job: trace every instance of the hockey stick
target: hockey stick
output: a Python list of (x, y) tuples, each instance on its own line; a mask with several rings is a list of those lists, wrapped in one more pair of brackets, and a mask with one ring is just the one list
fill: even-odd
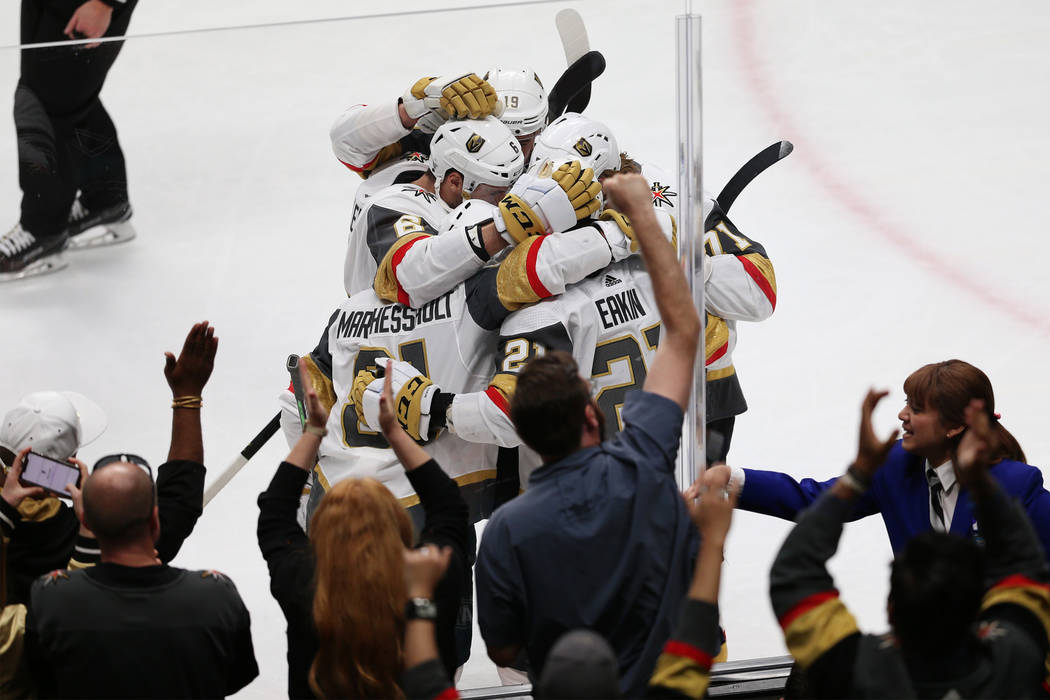
[(566, 66), (571, 65), (590, 50), (588, 35), (581, 16), (575, 9), (563, 9), (556, 14), (556, 24), (566, 57)]
[(743, 165), (726, 184), (718, 195), (716, 200), (723, 214), (727, 214), (730, 208), (746, 186), (764, 171), (790, 154), (793, 149), (793, 143), (784, 140), (773, 144), (759, 152)]
[[(248, 444), (233, 461), (205, 491), (202, 504), (207, 505), (269, 440), (276, 433), (280, 426), (281, 413), (279, 411), (267, 424)], [(301, 422), (305, 424), (306, 411), (303, 401), (302, 387), (298, 372), (299, 355), (293, 354), (286, 359), (286, 367), (291, 375), (293, 389)]]
[[(570, 67), (591, 50), (586, 27), (579, 12), (573, 9), (562, 9), (556, 16), (556, 24), (566, 57), (566, 66)], [(591, 92), (590, 83), (586, 83), (568, 101), (564, 111), (582, 112), (589, 102)]]
[(291, 383), (301, 427), (305, 426), (307, 419), (307, 414), (304, 399), (304, 393), (302, 384), (298, 369), (299, 357), (297, 354), (290, 354), (286, 361), (286, 367), (290, 374)]
[(267, 442), (276, 433), (280, 426), (280, 412), (278, 412), (269, 422), (248, 444), (233, 461), (204, 492), (203, 504), (207, 505)]
[[(604, 72), (606, 66), (605, 59), (599, 51), (589, 51), (568, 67), (548, 94), (548, 124), (555, 120), (565, 112), (568, 105), (572, 102), (575, 111), (583, 110), (586, 106), (590, 95), (590, 83)], [(581, 93), (585, 87), (587, 91), (585, 99)], [(577, 96), (581, 98), (574, 100)]]

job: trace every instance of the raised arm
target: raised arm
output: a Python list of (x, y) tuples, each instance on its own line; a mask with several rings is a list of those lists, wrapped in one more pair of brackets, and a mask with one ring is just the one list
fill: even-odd
[(492, 86), (474, 74), (440, 78), (424, 77), (413, 83), (399, 99), (371, 105), (359, 104), (352, 107), (338, 117), (330, 130), (333, 152), (344, 165), (365, 178), (386, 161), (396, 157), (405, 149), (429, 151), (429, 137), (450, 115), (460, 118), (481, 118), (499, 108)]
[(644, 387), (645, 391), (658, 394), (675, 401), (684, 410), (688, 403), (693, 379), (693, 371), (699, 339), (700, 321), (684, 274), (673, 250), (668, 244), (655, 215), (652, 204), (652, 195), (647, 181), (640, 175), (617, 175), (605, 181), (604, 191), (613, 208), (621, 212), (629, 218), (652, 281), (653, 290), (663, 326), (660, 343), (648, 372)]
[(998, 619), (1005, 623), (1015, 622), (1041, 649), (1050, 646), (1050, 591), (1047, 559), (1029, 521), (1020, 505), (1011, 501), (989, 473), (989, 448), (993, 441), (990, 417), (982, 401), (973, 399), (965, 410), (965, 420), (968, 427), (959, 444), (954, 464), (958, 480), (972, 495), (979, 527), (985, 540), (987, 591), (982, 602), (982, 619)]
[(665, 645), (650, 681), (646, 697), (703, 697), (708, 685), (710, 668), (721, 647), (721, 635), (718, 624), (718, 601), (724, 545), (729, 530), (738, 492), (729, 482), (729, 472), (708, 472), (683, 494), (692, 519), (701, 535), (701, 545), (687, 599), (683, 603), (676, 628), (671, 638)]
[(825, 691), (820, 695), (841, 696), (848, 691), (842, 669), (851, 669), (859, 631), (855, 619), (842, 602), (825, 564), (836, 551), (844, 522), (849, 516), (855, 498), (867, 489), (896, 439), (896, 430), (886, 441), (876, 438), (871, 425), (871, 415), (875, 405), (887, 392), (869, 391), (863, 402), (857, 458), (842, 477), (800, 516), (798, 523), (788, 536), (777, 555), (770, 574), (770, 594), (774, 612), (782, 628), (789, 651), (803, 668), (809, 669), (821, 660), (821, 669), (811, 680)]
[(178, 358), (169, 352), (165, 353), (164, 373), (173, 397), (171, 441), (167, 461), (157, 471), (157, 496), (161, 530), (156, 546), (161, 560), (167, 562), (172, 560), (194, 528), (203, 510), (203, 495), (205, 471), (201, 421), (202, 393), (212, 373), (218, 344), (213, 328), (205, 321), (196, 324), (190, 329)]
[[(435, 620), (422, 617), (417, 617), (405, 621), (404, 660), (405, 669), (402, 678), (401, 686), (408, 698), (440, 698), (444, 700), (459, 697), (442, 665), (435, 630)], [(433, 600), (439, 583), (450, 564), (452, 552), (450, 548), (425, 547), (405, 552), (405, 573), (408, 601), (411, 605), (415, 600)]]
[(257, 524), (257, 537), (260, 550), (268, 566), (271, 580), (271, 592), (291, 620), (299, 613), (295, 606), (301, 606), (304, 592), (312, 586), (313, 570), (308, 537), (298, 523), (297, 514), (303, 489), (313, 466), (320, 443), (326, 432), (328, 413), (322, 406), (316, 391), (310, 382), (307, 368), (301, 363), (299, 369), (303, 384), (308, 413), (307, 424), (298, 440), (284, 461), (279, 466), (266, 490), (258, 498), (259, 516)]
[[(544, 276), (556, 291), (567, 281), (577, 281), (610, 261), (610, 247), (598, 229), (583, 237), (575, 235), (546, 247), (557, 249), (540, 256), (540, 246), (550, 233), (571, 230), (598, 210), (600, 187), (591, 169), (581, 169), (578, 160), (539, 176), (523, 174), (497, 205), (480, 200), (469, 200), (461, 204), (444, 218), (438, 232), (423, 226), (404, 234), (405, 226), (394, 221), (394, 236), (389, 233), (377, 239), (390, 242), (376, 246), (370, 233), (369, 246), (378, 264), (373, 289), (380, 298), (417, 307), (443, 294), (478, 271), (493, 255), (509, 245), (516, 245), (516, 250), (502, 266), (511, 276), (501, 272), (501, 290), (513, 292), (516, 286), (527, 294), (521, 298), (509, 293), (504, 304), (510, 309), (551, 295), (542, 282)], [(370, 230), (380, 228), (371, 224), (378, 206), (374, 201), (368, 214)], [(557, 261), (559, 254), (567, 254), (565, 263)]]

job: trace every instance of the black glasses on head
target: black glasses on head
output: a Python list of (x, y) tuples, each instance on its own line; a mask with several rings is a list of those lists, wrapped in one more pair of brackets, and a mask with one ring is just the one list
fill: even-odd
[(95, 462), (92, 468), (92, 472), (107, 465), (121, 462), (134, 464), (145, 471), (152, 479), (152, 470), (150, 465), (147, 460), (137, 455), (126, 453), (118, 453), (105, 456)]

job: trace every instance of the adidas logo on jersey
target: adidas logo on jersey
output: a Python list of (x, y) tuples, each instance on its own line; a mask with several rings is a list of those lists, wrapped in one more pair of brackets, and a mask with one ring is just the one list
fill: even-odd
[(604, 286), (609, 287), (621, 284), (621, 280), (611, 275), (606, 274), (604, 278)]

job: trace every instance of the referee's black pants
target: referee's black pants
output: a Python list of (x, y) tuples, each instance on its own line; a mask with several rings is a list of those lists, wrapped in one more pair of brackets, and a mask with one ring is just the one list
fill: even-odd
[[(99, 98), (106, 77), (124, 42), (108, 42), (90, 50), (83, 46), (27, 49), (21, 51), (21, 75), (15, 92), (14, 115), (18, 143), (19, 181), (23, 194), (20, 221), (24, 229), (40, 239), (60, 235), (66, 227), (70, 210), (79, 190), (84, 207), (96, 211), (128, 200), (127, 181), (124, 158), (114, 124)], [(21, 0), (21, 44), (61, 41), (69, 39), (62, 33), (74, 12), (85, 0)], [(128, 0), (124, 6), (115, 8), (105, 37), (125, 35), (137, 0)]]

